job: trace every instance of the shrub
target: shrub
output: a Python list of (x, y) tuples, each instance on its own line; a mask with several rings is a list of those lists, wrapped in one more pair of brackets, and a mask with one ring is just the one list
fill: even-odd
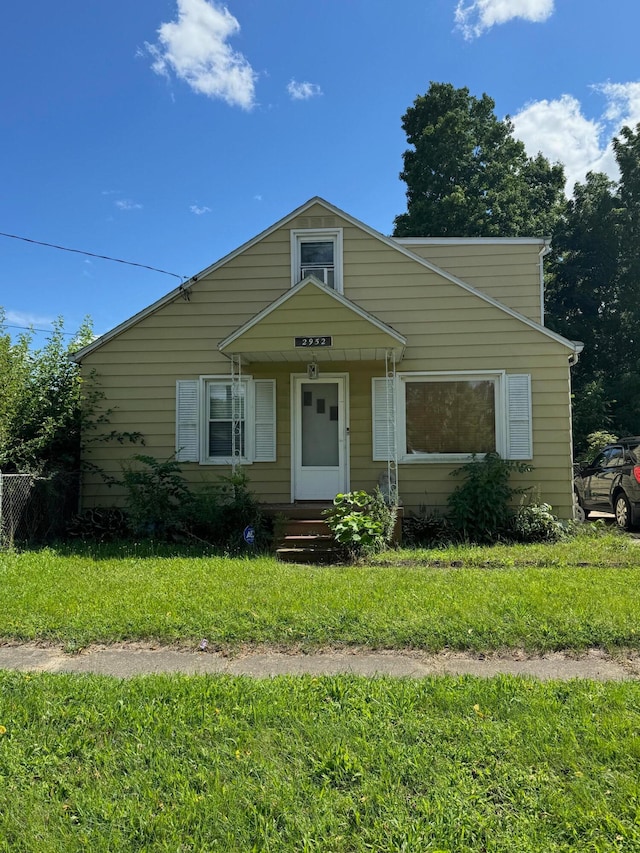
[(463, 539), (481, 543), (491, 542), (505, 537), (508, 532), (512, 515), (511, 501), (514, 496), (525, 492), (526, 488), (515, 488), (510, 485), (510, 478), (513, 472), (521, 473), (531, 471), (532, 467), (526, 463), (504, 460), (496, 453), (490, 453), (479, 459), (474, 457), (470, 462), (452, 472), (452, 476), (463, 476), (465, 481), (448, 496), (449, 518), (454, 529)]
[(336, 541), (343, 546), (345, 553), (351, 560), (384, 550), (391, 541), (396, 518), (396, 509), (387, 505), (378, 487), (373, 495), (363, 491), (356, 491), (335, 496), (332, 508), (323, 512)]
[(123, 465), (123, 475), (121, 483), (126, 491), (125, 503), (130, 526), (133, 533), (144, 536), (165, 539), (185, 530), (186, 522), (193, 504), (193, 496), (182, 474), (178, 463), (172, 458), (161, 462), (148, 455), (136, 454), (132, 459), (139, 464), (137, 468), (129, 464)]
[(198, 538), (233, 552), (247, 549), (247, 544), (244, 540), (244, 532), (247, 527), (253, 527), (255, 535), (253, 550), (267, 547), (271, 538), (271, 532), (259, 503), (249, 488), (245, 470), (240, 468), (229, 476), (221, 476), (218, 483), (196, 493), (189, 508), (188, 531)]
[(539, 504), (522, 504), (511, 519), (510, 531), (512, 538), (520, 542), (556, 542), (568, 536), (570, 529), (552, 514), (552, 506), (546, 503)]

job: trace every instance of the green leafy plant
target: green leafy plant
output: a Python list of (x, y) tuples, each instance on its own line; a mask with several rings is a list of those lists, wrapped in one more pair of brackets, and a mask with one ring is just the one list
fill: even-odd
[(329, 527), (336, 541), (342, 546), (353, 561), (362, 556), (384, 550), (390, 542), (392, 537), (396, 518), (396, 509), (387, 505), (380, 490), (376, 488), (376, 492), (372, 495), (363, 490), (346, 493), (340, 493), (334, 498), (333, 507), (324, 512)]
[(136, 454), (132, 459), (138, 466), (128, 463), (123, 466), (122, 484), (126, 491), (125, 503), (130, 526), (133, 532), (140, 535), (158, 538), (167, 538), (176, 533), (185, 529), (185, 520), (188, 516), (195, 500), (182, 474), (178, 462), (173, 458), (160, 462), (150, 455)]
[(526, 488), (515, 488), (510, 483), (510, 477), (514, 472), (521, 473), (532, 471), (532, 466), (525, 463), (502, 459), (497, 453), (490, 453), (481, 458), (474, 457), (470, 462), (451, 472), (453, 476), (462, 476), (465, 480), (448, 496), (449, 517), (454, 528), (463, 539), (476, 542), (489, 542), (498, 540), (507, 536), (514, 511), (512, 507), (512, 500), (515, 496), (527, 492)]
[(617, 441), (617, 436), (606, 430), (599, 430), (589, 434), (586, 439), (586, 451), (583, 457), (583, 461), (588, 462), (592, 462), (604, 447)]
[(552, 508), (549, 503), (533, 504), (522, 503), (512, 518), (510, 528), (510, 533), (515, 540), (521, 542), (555, 542), (567, 537), (571, 529), (553, 515)]
[[(259, 503), (249, 487), (249, 482), (245, 470), (240, 468), (229, 475), (221, 476), (218, 482), (195, 493), (189, 509), (188, 531), (202, 540), (233, 553), (251, 548), (255, 551), (263, 549), (269, 544), (271, 536), (269, 526)], [(248, 545), (244, 539), (244, 532), (247, 527), (252, 527), (255, 537), (252, 545)]]

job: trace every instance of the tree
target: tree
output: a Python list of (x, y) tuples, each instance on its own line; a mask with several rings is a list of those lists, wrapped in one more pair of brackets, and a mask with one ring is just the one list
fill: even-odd
[(407, 185), (407, 212), (395, 218), (394, 236), (548, 236), (563, 206), (564, 173), (561, 164), (551, 165), (540, 153), (534, 158), (527, 157), (523, 143), (513, 137), (513, 126), (509, 118), (500, 121), (494, 113), (495, 103), (486, 93), (480, 98), (471, 95), (467, 87), (456, 89), (452, 84), (432, 82), (427, 93), (417, 98), (403, 117), (403, 128), (412, 147), (403, 154), (404, 168), (400, 175)]
[(576, 183), (573, 199), (558, 222), (553, 237), (554, 250), (549, 267), (551, 275), (546, 298), (546, 324), (567, 337), (585, 342), (585, 349), (574, 372), (574, 442), (579, 452), (586, 446), (586, 439), (591, 432), (605, 428), (620, 435), (640, 433), (640, 211), (640, 123), (635, 131), (625, 126), (612, 144), (621, 175), (618, 182), (611, 181), (605, 174), (589, 173), (584, 184)]
[(4, 327), (4, 314), (0, 308), (0, 374), (3, 378), (3, 392), (0, 396), (0, 471), (11, 472), (47, 473), (53, 471), (78, 471), (80, 464), (80, 431), (83, 418), (83, 388), (77, 365), (69, 361), (69, 355), (92, 340), (91, 324), (87, 320), (70, 342), (65, 345), (62, 319), (58, 319), (45, 346), (40, 349), (33, 349), (33, 332), (26, 332), (13, 341)]

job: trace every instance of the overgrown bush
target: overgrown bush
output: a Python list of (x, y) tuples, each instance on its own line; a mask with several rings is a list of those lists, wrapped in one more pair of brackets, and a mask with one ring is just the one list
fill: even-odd
[(122, 484), (126, 491), (125, 501), (127, 516), (131, 530), (138, 535), (163, 539), (184, 531), (194, 502), (193, 496), (183, 476), (178, 462), (172, 458), (160, 462), (150, 455), (136, 454), (132, 461), (138, 464), (126, 463), (123, 467)]
[(343, 547), (345, 554), (352, 560), (384, 550), (391, 542), (397, 514), (396, 508), (387, 505), (379, 488), (372, 495), (363, 490), (335, 495), (332, 508), (324, 512), (329, 527), (336, 541)]
[(533, 467), (525, 463), (502, 459), (497, 453), (490, 453), (481, 458), (476, 458), (452, 472), (452, 476), (461, 476), (465, 479), (449, 496), (447, 502), (449, 510), (448, 516), (454, 529), (464, 540), (482, 543), (493, 542), (505, 537), (508, 533), (513, 512), (512, 500), (516, 495), (525, 493), (527, 488), (514, 488), (510, 483), (510, 478), (513, 473), (521, 473), (531, 471)]
[[(160, 462), (148, 455), (136, 455), (131, 462), (123, 468), (122, 484), (126, 491), (126, 513), (130, 529), (136, 535), (157, 539), (191, 539), (232, 552), (243, 550), (264, 548), (269, 543), (269, 529), (259, 504), (249, 488), (246, 474), (242, 468), (230, 475), (220, 477), (218, 482), (193, 492), (182, 474), (179, 463), (174, 458)], [(250, 545), (244, 541), (244, 530), (252, 526), (254, 533), (254, 543)]]
[(259, 503), (249, 488), (249, 482), (244, 469), (240, 468), (229, 476), (221, 476), (218, 483), (196, 492), (189, 510), (188, 529), (191, 534), (205, 541), (232, 552), (246, 550), (248, 546), (244, 539), (244, 532), (247, 527), (253, 528), (255, 537), (253, 545), (249, 546), (256, 550), (264, 549), (269, 545), (271, 537), (269, 525)]
[(405, 517), (403, 521), (403, 543), (409, 546), (418, 546), (435, 547), (452, 544), (460, 538), (447, 515), (436, 509), (429, 511), (425, 505), (421, 505), (418, 512)]
[(23, 473), (46, 474), (62, 471), (78, 472), (80, 465), (80, 441), (83, 418), (83, 386), (78, 366), (70, 361), (69, 357), (72, 352), (89, 343), (93, 336), (90, 323), (86, 320), (72, 341), (66, 342), (61, 318), (54, 322), (50, 335), (43, 348), (35, 349), (33, 331), (22, 332), (14, 342), (4, 326), (4, 312), (0, 307), (0, 374), (3, 388), (0, 397), (0, 470), (6, 473)]

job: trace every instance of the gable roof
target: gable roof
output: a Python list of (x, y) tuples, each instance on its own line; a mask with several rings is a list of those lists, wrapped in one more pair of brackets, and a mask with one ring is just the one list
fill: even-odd
[[(407, 342), (405, 337), (370, 313), (310, 275), (285, 293), (218, 344), (218, 349), (225, 354), (237, 354), (245, 356), (246, 360), (299, 362), (308, 360), (310, 351), (317, 360), (383, 360), (386, 351), (393, 350), (397, 360), (401, 360)], [(295, 347), (295, 336), (318, 337), (327, 333), (327, 328), (332, 329), (332, 347)]]
[(149, 306), (115, 327), (72, 355), (71, 359), (78, 364), (86, 356), (102, 346), (112, 339), (171, 302), (180, 297), (188, 299), (189, 291), (201, 279), (207, 276), (301, 215), (315, 205), (320, 205), (334, 215), (339, 217), (424, 267), (465, 290), (520, 322), (562, 345), (577, 355), (583, 350), (583, 344), (569, 340), (512, 309), (428, 260), (411, 251), (407, 246), (392, 238), (384, 235), (318, 196), (315, 196), (240, 246), (171, 291)]

